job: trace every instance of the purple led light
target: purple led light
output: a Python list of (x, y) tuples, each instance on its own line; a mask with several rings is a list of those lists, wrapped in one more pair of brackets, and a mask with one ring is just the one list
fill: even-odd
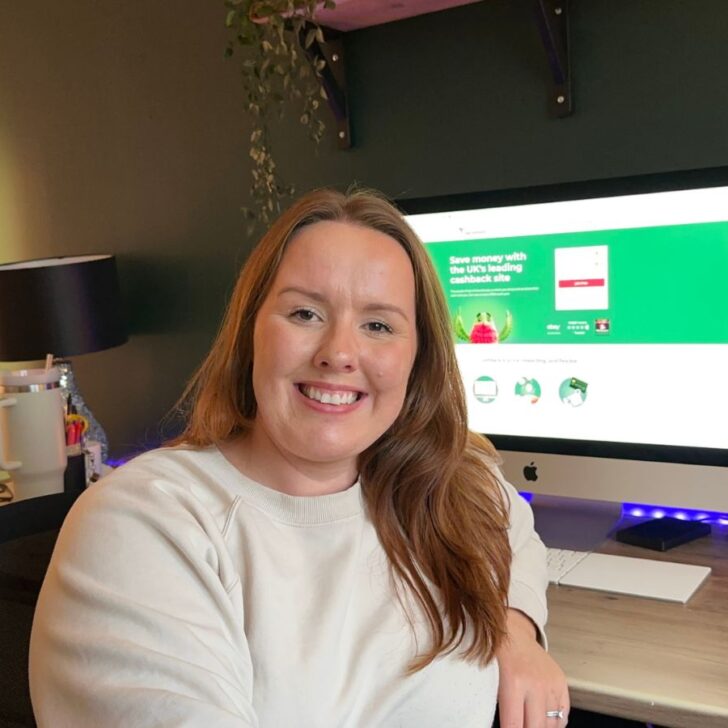
[(681, 508), (674, 508), (651, 505), (627, 503), (622, 506), (627, 514), (634, 517), (643, 518), (649, 517), (654, 518), (672, 517), (682, 520), (713, 522), (728, 526), (728, 514), (719, 512), (713, 512), (701, 510), (693, 510)]
[(115, 458), (117, 459), (110, 458), (105, 461), (105, 464), (113, 468), (117, 468), (123, 465), (135, 457), (137, 453), (120, 458)]
[[(622, 503), (623, 514), (638, 518), (658, 518), (671, 517), (686, 521), (701, 521), (710, 522), (722, 525), (728, 525), (728, 513), (715, 512), (685, 509), (643, 504), (629, 503)], [(521, 496), (530, 503), (535, 495), (531, 492), (520, 492)]]

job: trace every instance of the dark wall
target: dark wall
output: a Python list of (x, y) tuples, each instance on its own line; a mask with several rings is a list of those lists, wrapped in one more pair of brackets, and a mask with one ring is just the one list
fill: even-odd
[[(354, 33), (348, 43), (357, 148), (351, 153), (350, 174), (396, 195), (416, 196), (720, 165), (728, 162), (728, 97), (725, 86), (728, 69), (728, 4), (716, 0), (685, 2), (681, 0), (572, 0), (571, 22), (576, 111), (570, 119), (553, 119), (546, 114), (547, 65), (531, 12), (532, 0), (489, 0), (478, 4)], [(316, 182), (322, 170), (310, 171), (311, 182)]]
[[(0, 16), (0, 261), (89, 251), (117, 253), (132, 329), (132, 341), (118, 349), (77, 358), (76, 366), (83, 393), (107, 429), (117, 454), (158, 439), (159, 421), (206, 350), (237, 269), (251, 247), (238, 209), (247, 202), (246, 122), (233, 60), (222, 59), (226, 38), (222, 2), (183, 0), (175, 3), (68, 0), (63, 3), (2, 3)], [(283, 173), (302, 190), (321, 185), (344, 187), (355, 181), (378, 188), (393, 196), (421, 196), (728, 164), (728, 43), (728, 4), (723, 0), (572, 0), (572, 54), (576, 111), (570, 119), (551, 119), (546, 112), (547, 67), (527, 0), (487, 0), (473, 5), (348, 34), (345, 46), (356, 147), (341, 153), (329, 137), (316, 154), (294, 122), (285, 123), (276, 134)]]

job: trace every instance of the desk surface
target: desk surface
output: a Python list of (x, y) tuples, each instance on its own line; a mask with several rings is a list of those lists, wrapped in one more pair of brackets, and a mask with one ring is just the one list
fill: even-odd
[(676, 728), (726, 728), (728, 724), (728, 526), (713, 525), (713, 535), (673, 549), (663, 554), (610, 541), (597, 550), (602, 552), (710, 566), (713, 573), (685, 605), (553, 585), (549, 587), (549, 622), (547, 629), (551, 653), (565, 671), (569, 683), (572, 706)]

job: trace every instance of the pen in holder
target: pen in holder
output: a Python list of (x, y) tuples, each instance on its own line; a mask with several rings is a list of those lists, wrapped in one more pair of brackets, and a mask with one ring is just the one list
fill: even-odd
[(69, 450), (69, 454), (75, 454), (81, 451), (84, 440), (89, 428), (89, 422), (87, 418), (77, 413), (75, 406), (73, 404), (69, 394), (66, 405), (65, 425), (66, 439), (66, 445)]
[(90, 424), (87, 418), (79, 414), (69, 393), (66, 402), (65, 429), (66, 437), (66, 450), (68, 461), (64, 483), (66, 492), (77, 492), (84, 489), (91, 480), (95, 480), (97, 469), (97, 460), (100, 460), (100, 447), (98, 443), (91, 441), (86, 441), (86, 436), (89, 431)]

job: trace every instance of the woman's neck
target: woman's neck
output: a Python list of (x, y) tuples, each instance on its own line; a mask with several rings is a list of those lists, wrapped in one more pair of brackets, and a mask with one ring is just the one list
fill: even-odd
[(328, 462), (314, 462), (299, 458), (277, 447), (268, 438), (258, 436), (254, 430), (218, 444), (219, 450), (232, 465), (247, 477), (269, 488), (294, 496), (320, 496), (344, 491), (356, 482), (358, 474), (355, 460)]

